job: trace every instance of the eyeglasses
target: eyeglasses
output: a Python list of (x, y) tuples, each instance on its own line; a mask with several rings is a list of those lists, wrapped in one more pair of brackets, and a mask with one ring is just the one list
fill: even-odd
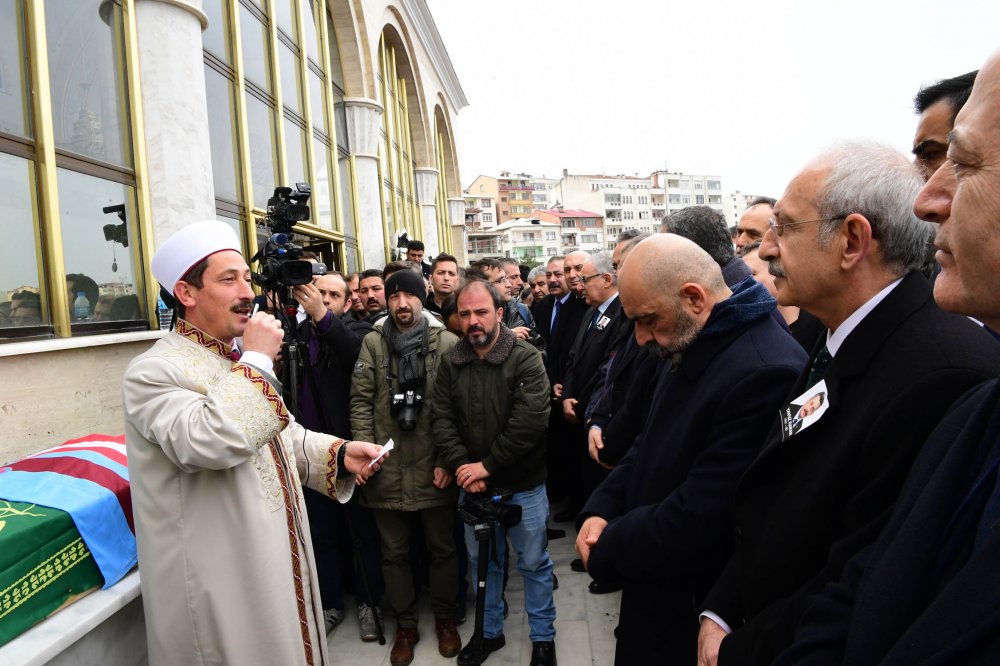
[(811, 220), (790, 222), (778, 224), (775, 218), (771, 217), (768, 221), (769, 228), (778, 236), (782, 236), (785, 228), (790, 227), (817, 222), (826, 222), (846, 218), (846, 215), (840, 215), (832, 217)]
[(597, 273), (599, 274), (595, 274), (588, 276), (583, 276), (581, 275), (580, 279), (583, 284), (585, 284), (591, 279), (603, 276), (605, 274), (601, 273)]
[(490, 281), (494, 284), (500, 284), (505, 281), (509, 282), (509, 278), (505, 275)]

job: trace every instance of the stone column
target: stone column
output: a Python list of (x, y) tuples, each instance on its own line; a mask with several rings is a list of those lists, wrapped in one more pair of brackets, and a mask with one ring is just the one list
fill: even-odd
[(467, 263), (467, 253), (465, 227), (465, 217), (466, 203), (464, 199), (459, 197), (453, 197), (448, 199), (448, 213), (453, 247), (455, 251), (454, 254), (462, 264)]
[(154, 241), (157, 245), (179, 229), (194, 221), (216, 218), (202, 45), (202, 31), (209, 23), (199, 0), (135, 0), (135, 14), (138, 48), (147, 173), (151, 203)]
[(433, 258), (440, 252), (440, 244), (438, 236), (438, 226), (436, 200), (439, 170), (435, 168), (421, 167), (414, 170), (417, 200), (422, 212), (422, 239), (425, 245), (425, 256)]
[(378, 144), (383, 108), (377, 101), (364, 98), (345, 98), (345, 105), (348, 139), (355, 166), (355, 178), (357, 186), (358, 207), (355, 217), (363, 252), (363, 268), (381, 268), (387, 261), (383, 228), (384, 224), (380, 195), (381, 183), (378, 176)]

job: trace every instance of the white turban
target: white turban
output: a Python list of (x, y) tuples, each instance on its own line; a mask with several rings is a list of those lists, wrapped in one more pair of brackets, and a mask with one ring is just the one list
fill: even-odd
[(221, 251), (232, 250), (242, 254), (239, 239), (231, 227), (225, 223), (215, 220), (206, 220), (192, 223), (169, 237), (157, 250), (151, 261), (151, 270), (158, 282), (172, 295), (177, 282), (183, 278), (191, 268), (211, 255)]

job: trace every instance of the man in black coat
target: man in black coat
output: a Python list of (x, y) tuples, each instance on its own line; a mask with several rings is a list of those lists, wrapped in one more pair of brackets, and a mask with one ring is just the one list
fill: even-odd
[(693, 242), (673, 234), (658, 234), (637, 244), (621, 271), (621, 305), (634, 324), (636, 341), (651, 346), (672, 364), (659, 378), (644, 433), (594, 492), (582, 512), (576, 547), (594, 580), (605, 585), (624, 584), (616, 659), (617, 665), (694, 663), (698, 601), (714, 580), (732, 550), (731, 497), (740, 475), (755, 455), (777, 408), (807, 359), (805, 353), (771, 315), (777, 305), (762, 286), (750, 279), (730, 290), (717, 263)]
[[(600, 378), (600, 368), (610, 358), (611, 354), (632, 331), (629, 320), (622, 310), (618, 292), (618, 279), (613, 267), (611, 252), (604, 251), (593, 255), (583, 254), (583, 274), (580, 279), (584, 287), (585, 299), (588, 305), (567, 360), (561, 403), (563, 416), (567, 422), (569, 437), (569, 454), (564, 463), (569, 467), (573, 480), (570, 486), (568, 512), (575, 514), (581, 509), (593, 490), (606, 477), (606, 469), (589, 458), (585, 421), (591, 396)], [(571, 253), (568, 258), (579, 254)]]
[[(566, 360), (587, 307), (586, 302), (568, 287), (564, 272), (564, 257), (556, 256), (549, 259), (546, 267), (549, 295), (533, 308), (536, 330), (545, 340), (545, 368), (553, 393), (547, 437), (546, 460), (548, 472), (546, 483), (550, 501), (557, 501), (566, 497), (570, 487), (570, 477), (564, 461), (569, 452), (568, 427), (561, 410), (561, 391)], [(572, 520), (573, 516), (557, 514), (556, 520)], [(559, 394), (554, 392), (558, 384)]]
[[(993, 379), (966, 395), (942, 421), (922, 449), (888, 523), (876, 543), (850, 561), (841, 580), (813, 599), (797, 629), (793, 646), (778, 659), (781, 665), (848, 663), (857, 666), (927, 664), (995, 665), (1000, 662), (1000, 489), (1000, 381)], [(978, 76), (971, 96), (957, 118), (950, 138), (949, 161), (936, 170), (917, 198), (914, 209), (922, 219), (940, 224), (935, 241), (941, 272), (935, 281), (934, 296), (943, 309), (976, 317), (996, 332), (1000, 325), (1000, 172), (979, 165), (996, 164), (1000, 157), (1000, 51), (989, 60)], [(956, 181), (956, 164), (962, 168)]]
[(808, 309), (830, 329), (810, 358), (810, 369), (799, 377), (784, 404), (795, 403), (808, 390), (826, 390), (825, 413), (784, 440), (776, 418), (761, 452), (740, 481), (734, 504), (736, 551), (706, 600), (699, 639), (699, 664), (769, 664), (790, 642), (810, 596), (841, 576), (846, 561), (877, 538), (920, 447), (952, 403), (971, 387), (1000, 372), (1000, 352), (991, 337), (969, 319), (942, 312), (934, 303), (928, 283), (919, 273), (931, 227), (912, 215), (912, 202), (923, 183), (919, 171), (894, 149), (871, 143), (845, 143), (812, 162), (789, 183), (759, 251), (774, 273), (779, 302)]

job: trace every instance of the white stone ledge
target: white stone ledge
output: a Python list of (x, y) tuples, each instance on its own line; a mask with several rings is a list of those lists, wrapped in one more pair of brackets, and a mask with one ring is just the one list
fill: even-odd
[(42, 666), (56, 657), (140, 595), (140, 584), (139, 573), (136, 568), (108, 590), (99, 589), (58, 611), (0, 648), (0, 664), (7, 666)]
[(159, 330), (92, 335), (70, 338), (51, 339), (16, 343), (0, 344), (0, 357), (13, 356), (85, 348), (126, 343), (156, 340), (165, 335), (168, 331)]

